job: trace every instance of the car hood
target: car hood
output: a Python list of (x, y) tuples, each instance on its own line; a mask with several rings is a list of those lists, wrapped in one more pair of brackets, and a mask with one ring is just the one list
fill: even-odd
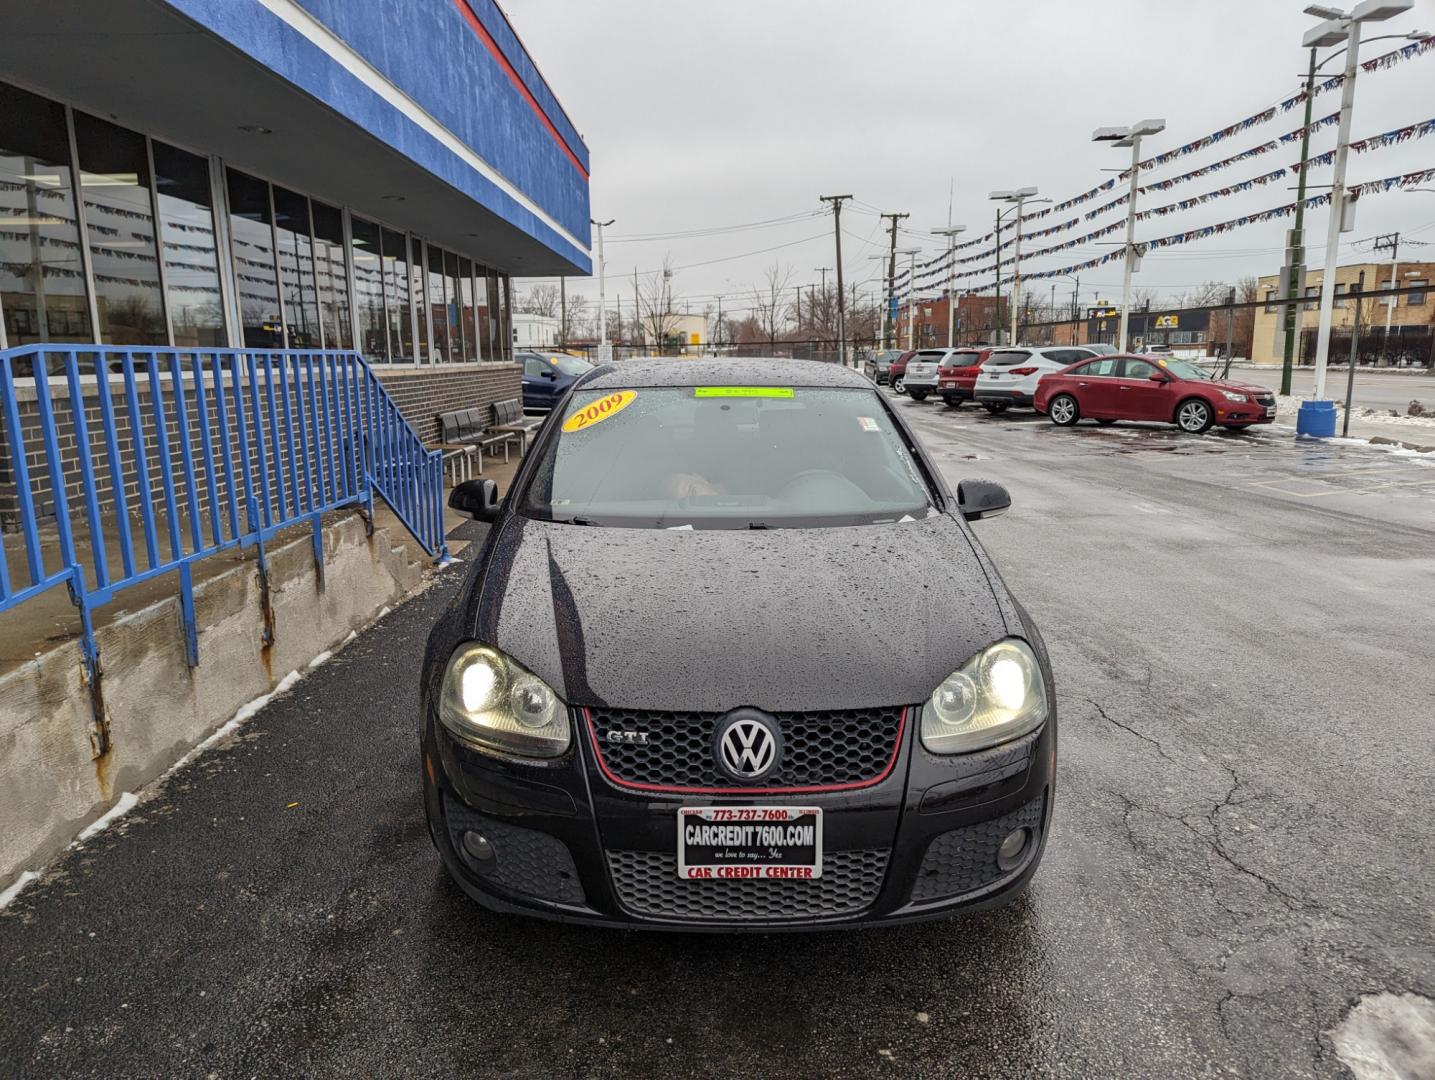
[(1248, 394), (1269, 394), (1274, 393), (1268, 387), (1246, 382), (1231, 380), (1212, 380), (1208, 385), (1218, 390), (1226, 390)]
[(770, 531), (625, 529), (561, 525), (508, 516), (494, 542), (472, 611), (474, 639), (497, 646), (548, 682), (571, 704), (676, 711), (717, 712), (744, 705), (775, 711), (869, 708), (918, 703), (975, 652), (1008, 633), (986, 574), (962, 525), (943, 514), (920, 522), (845, 528)]

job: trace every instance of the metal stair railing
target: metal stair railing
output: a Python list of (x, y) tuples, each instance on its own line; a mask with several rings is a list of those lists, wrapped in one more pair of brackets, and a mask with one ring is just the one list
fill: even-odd
[(230, 548), (255, 547), (266, 618), (266, 645), (272, 638), (265, 544), (286, 527), (311, 524), (316, 572), (323, 588), (322, 514), (356, 506), (371, 519), (375, 495), (384, 501), (429, 555), (444, 558), (442, 453), (427, 448), (362, 357), (351, 351), (198, 349), (39, 344), (0, 352), (0, 527), (20, 539), (13, 559), (0, 550), (0, 613), (63, 584), (80, 614), (83, 661), (96, 711), (96, 753), (107, 748), (93, 612), (124, 589), (177, 570), (187, 661), (198, 664), (192, 573), (193, 564)]

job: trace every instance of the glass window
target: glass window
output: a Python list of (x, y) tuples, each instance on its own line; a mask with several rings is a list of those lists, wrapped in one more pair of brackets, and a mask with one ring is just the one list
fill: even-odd
[(408, 243), (404, 234), (386, 228), (381, 230), (383, 277), (386, 301), (389, 346), (391, 358), (396, 361), (412, 362), (415, 358), (413, 347), (412, 322), (409, 301)]
[(1277, 295), (1275, 289), (1267, 288), (1264, 294), (1265, 303), (1264, 308), (1265, 312), (1270, 313), (1276, 311), (1276, 305), (1273, 298)]
[(472, 362), (479, 360), (475, 310), (475, 297), (472, 262), (466, 258), (461, 258), (459, 262), (460, 286), (460, 307), (459, 318), (464, 346), (464, 360)]
[(483, 267), (475, 264), (475, 319), (481, 360), (494, 360), (489, 302), (488, 271)]
[(226, 172), (230, 214), (230, 227), (244, 346), (251, 348), (277, 348), (283, 346), (283, 336), (268, 183), (230, 169)]
[[(560, 521), (583, 519), (587, 525), (659, 528), (690, 525), (696, 528), (805, 527), (895, 523), (905, 516), (926, 517), (932, 502), (908, 449), (874, 389), (796, 388), (791, 398), (697, 398), (692, 387), (642, 389), (598, 423), (581, 425), (550, 440), (519, 504), (532, 517)], [(618, 393), (582, 389), (572, 395), (564, 420), (590, 409), (596, 414)]]
[(341, 211), (317, 201), (310, 201), (315, 240), (314, 253), (319, 309), (326, 347), (349, 350), (354, 347)]
[(428, 326), (429, 318), (425, 286), (427, 276), (424, 267), (424, 252), (423, 241), (417, 237), (412, 237), (410, 251), (411, 292), (413, 300), (413, 311), (415, 318), (415, 342), (416, 356), (423, 362), (427, 362), (430, 358)]
[(1406, 305), (1412, 307), (1425, 305), (1427, 294), (1424, 290), (1428, 287), (1429, 283), (1428, 279), (1422, 278), (1409, 279), (1409, 286), (1413, 289), (1420, 289), (1406, 294)]
[(228, 344), (219, 272), (219, 257), (215, 237), (209, 167), (205, 159), (153, 140), (152, 149), (160, 224), (161, 254), (174, 345), (181, 347), (223, 347)]
[(1083, 377), (1114, 377), (1117, 372), (1118, 361), (1111, 357), (1103, 357), (1082, 366), (1071, 373)]
[(508, 275), (500, 275), (500, 302), (499, 309), (501, 356), (504, 360), (512, 359), (513, 331), (511, 320), (512, 304), (512, 289), (511, 280)]
[(1031, 354), (1025, 350), (997, 350), (990, 355), (984, 366), (990, 368), (1015, 366), (1029, 359)]
[(310, 215), (307, 197), (275, 185), (273, 192), (278, 255), (288, 335), (287, 340), (288, 348), (316, 349), (322, 346), (319, 324), (317, 291), (314, 273)]
[(430, 243), (427, 248), (428, 260), (428, 304), (430, 312), (430, 331), (432, 335), (434, 358), (440, 362), (446, 362), (452, 359), (450, 340), (450, 327), (449, 323), (442, 250)]
[(502, 360), (510, 357), (503, 340), (505, 333), (500, 305), (498, 278), (496, 271), (487, 270), (487, 302), (489, 329), (487, 339), (486, 356), (491, 360)]
[(88, 342), (93, 341), (80, 248), (65, 114), (61, 105), (0, 83), (0, 301), (10, 347), (39, 342)]
[(385, 362), (389, 359), (387, 326), (385, 318), (381, 255), (380, 226), (356, 216), (351, 216), (351, 224), (355, 303), (357, 319), (359, 351), (372, 362)]
[(139, 134), (76, 111), (74, 121), (80, 178), (101, 342), (117, 345), (166, 345), (168, 338), (160, 286), (157, 249), (150, 194), (150, 175), (144, 137)]
[(1138, 380), (1149, 379), (1157, 370), (1155, 366), (1145, 361), (1132, 358), (1120, 360), (1121, 365), (1120, 378)]
[(458, 258), (453, 252), (445, 252), (444, 259), (446, 286), (446, 311), (450, 332), (450, 359), (455, 362), (461, 362), (465, 357), (465, 350), (461, 312), (461, 281)]

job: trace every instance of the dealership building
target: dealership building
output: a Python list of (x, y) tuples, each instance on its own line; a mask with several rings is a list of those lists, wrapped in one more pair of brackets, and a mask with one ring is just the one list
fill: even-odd
[(356, 350), (372, 364), (414, 428), (426, 438), (437, 432), (437, 413), (519, 397), (519, 367), (512, 363), (511, 277), (589, 274), (588, 150), (494, 0), (0, 0), (0, 349), (43, 343), (146, 347)]

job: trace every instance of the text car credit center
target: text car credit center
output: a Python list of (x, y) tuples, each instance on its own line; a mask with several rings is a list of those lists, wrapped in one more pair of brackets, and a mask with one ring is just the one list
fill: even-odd
[[(909, 921), (1007, 902), (1026, 888), (1040, 860), (1052, 816), (1056, 742), (1055, 695), (1043, 642), (972, 533), (970, 521), (1005, 511), (1010, 499), (999, 485), (974, 479), (950, 491), (912, 432), (865, 376), (833, 365), (783, 360), (649, 361), (601, 367), (579, 377), (551, 415), (501, 503), (491, 480), (458, 485), (449, 505), (490, 524), (463, 585), (429, 636), (421, 683), (423, 794), (431, 834), (447, 870), (466, 892), (489, 908), (582, 923), (674, 929), (806, 929)], [(894, 546), (946, 568), (935, 580), (914, 583), (885, 573)], [(920, 643), (892, 658), (891, 640)]]

